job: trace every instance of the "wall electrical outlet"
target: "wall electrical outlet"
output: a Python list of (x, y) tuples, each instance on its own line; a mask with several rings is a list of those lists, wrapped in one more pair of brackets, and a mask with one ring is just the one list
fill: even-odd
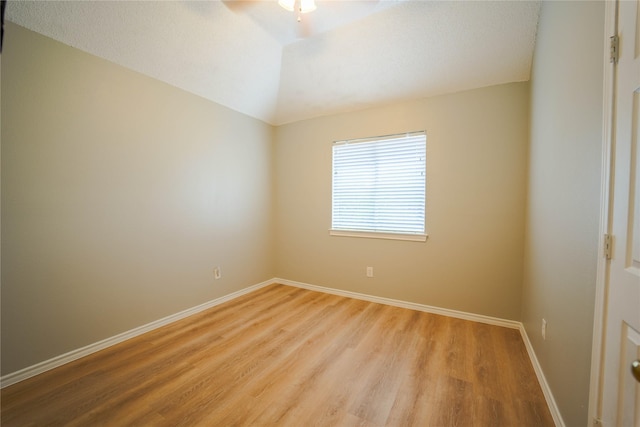
[(369, 277), (373, 277), (373, 267), (367, 267), (366, 270), (366, 276)]
[(542, 320), (541, 333), (543, 340), (546, 340), (546, 333), (547, 325), (547, 321), (543, 318)]
[(221, 278), (221, 268), (219, 267), (215, 267), (214, 270), (214, 277), (216, 280)]

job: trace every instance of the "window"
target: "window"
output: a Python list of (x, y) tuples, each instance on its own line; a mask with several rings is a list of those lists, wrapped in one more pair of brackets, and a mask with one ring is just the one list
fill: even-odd
[(335, 142), (333, 146), (332, 221), (331, 235), (370, 237), (425, 241), (426, 136), (425, 131), (397, 135)]

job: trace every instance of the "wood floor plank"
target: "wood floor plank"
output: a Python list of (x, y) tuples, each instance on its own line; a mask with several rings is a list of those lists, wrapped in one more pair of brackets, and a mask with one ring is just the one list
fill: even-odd
[(1, 390), (0, 422), (4, 426), (142, 426), (232, 426), (554, 426), (519, 332), (515, 330), (280, 285), (271, 285)]

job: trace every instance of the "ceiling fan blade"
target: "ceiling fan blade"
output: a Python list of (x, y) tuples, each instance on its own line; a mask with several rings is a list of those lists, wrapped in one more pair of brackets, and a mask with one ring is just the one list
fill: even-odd
[(233, 0), (222, 0), (222, 3), (230, 10), (234, 12), (239, 13), (243, 12), (255, 6), (256, 1)]

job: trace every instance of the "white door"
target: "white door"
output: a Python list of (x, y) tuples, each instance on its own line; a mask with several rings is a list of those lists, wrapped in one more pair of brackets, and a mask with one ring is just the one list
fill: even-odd
[(618, 2), (617, 33), (619, 37), (619, 60), (615, 70), (614, 103), (611, 180), (611, 204), (609, 214), (609, 229), (612, 236), (612, 249), (607, 282), (607, 309), (605, 313), (605, 350), (602, 395), (602, 422), (605, 427), (640, 427), (640, 371), (636, 380), (633, 374), (632, 363), (640, 358), (640, 0), (622, 0)]

